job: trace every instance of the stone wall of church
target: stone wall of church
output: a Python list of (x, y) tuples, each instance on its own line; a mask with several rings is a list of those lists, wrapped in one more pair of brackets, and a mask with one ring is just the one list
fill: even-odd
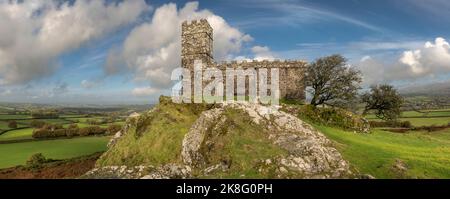
[[(269, 72), (271, 68), (279, 68), (279, 75), (280, 97), (284, 98), (301, 100), (305, 100), (305, 90), (304, 77), (306, 65), (307, 63), (303, 61), (292, 61), (288, 60), (284, 61), (277, 60), (273, 61), (255, 61), (257, 60), (239, 62), (235, 61), (216, 63), (213, 58), (213, 30), (212, 28), (206, 19), (182, 22), (182, 32), (181, 51), (182, 66), (191, 70), (191, 77), (193, 78), (194, 60), (201, 60), (205, 67), (215, 67), (221, 70), (224, 75), (227, 68), (236, 69), (254, 69), (257, 73), (262, 68), (266, 68)], [(246, 94), (248, 94), (248, 81), (246, 81)], [(271, 81), (270, 73), (267, 81)]]

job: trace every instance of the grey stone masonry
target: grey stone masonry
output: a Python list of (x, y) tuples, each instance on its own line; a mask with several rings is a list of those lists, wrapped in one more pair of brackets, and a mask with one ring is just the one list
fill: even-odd
[(194, 60), (202, 60), (203, 63), (210, 65), (213, 61), (213, 34), (213, 30), (205, 18), (200, 20), (196, 20), (189, 23), (184, 21), (182, 24), (182, 51), (181, 55), (182, 61), (182, 66), (184, 66), (193, 69)]
[[(266, 68), (270, 71), (271, 68), (279, 68), (280, 97), (288, 99), (305, 100), (305, 91), (304, 76), (307, 63), (305, 61), (295, 60), (289, 60), (279, 61), (281, 60), (270, 61), (266, 60), (262, 61), (244, 61), (240, 62), (236, 61), (216, 63), (213, 58), (213, 29), (205, 18), (198, 20), (194, 20), (190, 22), (186, 21), (182, 23), (182, 53), (181, 51), (182, 66), (191, 70), (193, 75), (194, 61), (197, 60), (201, 60), (208, 67), (215, 67), (224, 71), (228, 68), (238, 68), (247, 69), (252, 68), (257, 71), (261, 68)], [(268, 80), (271, 81), (270, 74)], [(248, 89), (248, 85), (246, 85), (246, 89)]]

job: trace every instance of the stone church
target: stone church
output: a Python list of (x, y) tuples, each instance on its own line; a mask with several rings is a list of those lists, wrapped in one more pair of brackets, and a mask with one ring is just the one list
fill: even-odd
[[(216, 63), (213, 57), (213, 29), (205, 18), (199, 20), (194, 20), (190, 22), (186, 21), (182, 23), (182, 42), (181, 63), (183, 67), (193, 71), (195, 60), (200, 60), (208, 67), (214, 67), (224, 71), (228, 68), (238, 69), (237, 68), (245, 69), (252, 68), (257, 71), (261, 68), (265, 68), (270, 71), (271, 68), (279, 68), (279, 88), (280, 98), (300, 100), (305, 100), (305, 92), (304, 75), (307, 63), (304, 61), (292, 61), (288, 60), (282, 61), (278, 60), (272, 61), (265, 60), (261, 61), (244, 61), (240, 62), (236, 61)], [(245, 88), (249, 88), (247, 84)]]

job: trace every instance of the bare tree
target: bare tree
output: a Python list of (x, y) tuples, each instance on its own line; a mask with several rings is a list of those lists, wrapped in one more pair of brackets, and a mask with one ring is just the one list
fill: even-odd
[(340, 55), (334, 55), (326, 57), (320, 58), (308, 65), (305, 81), (306, 79), (306, 86), (311, 88), (307, 90), (312, 96), (311, 105), (316, 106), (324, 104), (332, 106), (343, 106), (356, 98), (358, 90), (360, 89), (360, 84), (362, 80), (361, 73), (353, 68), (348, 66), (344, 57)]

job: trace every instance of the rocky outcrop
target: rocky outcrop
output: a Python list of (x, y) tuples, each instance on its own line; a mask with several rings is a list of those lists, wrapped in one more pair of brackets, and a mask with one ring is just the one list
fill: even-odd
[[(348, 164), (327, 138), (308, 124), (293, 116), (277, 109), (260, 105), (247, 103), (232, 103), (219, 108), (214, 109), (204, 112), (186, 135), (183, 141), (182, 155), (182, 159), (184, 163), (195, 168), (201, 168), (205, 163), (201, 149), (201, 144), (206, 142), (205, 135), (208, 129), (220, 128), (221, 122), (224, 116), (223, 114), (226, 109), (237, 109), (246, 113), (256, 125), (264, 125), (270, 133), (268, 137), (274, 144), (288, 152), (288, 155), (267, 160), (262, 160), (265, 164), (278, 167), (277, 171), (280, 177), (285, 176), (284, 174), (292, 173), (303, 178), (345, 178), (352, 175)], [(218, 165), (214, 165), (204, 170), (207, 173), (214, 169), (223, 169), (227, 166)]]
[(223, 109), (211, 109), (213, 110), (204, 111), (203, 113), (192, 126), (190, 131), (185, 137), (182, 144), (183, 148), (181, 153), (182, 157), (184, 163), (188, 165), (199, 165), (204, 162), (203, 156), (199, 151), (204, 141), (205, 135), (209, 127), (215, 125), (219, 119), (219, 118), (223, 112)]
[[(135, 125), (137, 121), (141, 115), (138, 113), (135, 112), (131, 114), (130, 115), (121, 130), (116, 133), (108, 143), (107, 146), (109, 148), (113, 147), (116, 142), (126, 133), (127, 133), (132, 126)], [(151, 113), (155, 111), (155, 109), (153, 108), (147, 113)]]
[[(244, 173), (250, 169), (258, 174), (257, 177), (268, 178), (353, 178), (357, 176), (351, 172), (348, 164), (333, 146), (332, 142), (310, 125), (298, 118), (281, 110), (277, 107), (270, 107), (249, 103), (230, 103), (216, 106), (201, 113), (184, 136), (184, 139), (180, 139), (181, 149), (179, 153), (180, 160), (165, 162), (158, 166), (147, 164), (132, 167), (122, 166), (106, 166), (94, 169), (86, 174), (84, 178), (156, 179), (175, 178), (201, 178), (205, 177), (212, 178), (226, 175), (232, 172), (234, 176), (246, 177)], [(252, 140), (253, 138), (264, 141), (257, 142), (258, 146), (248, 143), (241, 147), (246, 147), (262, 149), (269, 147), (275, 147), (279, 151), (268, 156), (253, 156), (249, 154), (241, 155), (249, 152), (245, 149), (238, 149), (233, 153), (226, 151), (223, 145), (232, 144), (241, 140), (240, 133), (253, 132), (245, 138)], [(129, 118), (124, 128), (115, 135), (108, 146), (114, 148), (115, 143), (131, 129), (138, 129), (143, 125), (151, 125), (151, 123), (143, 122), (143, 117)], [(245, 156), (244, 160), (233, 159), (239, 150), (240, 156)], [(240, 170), (242, 164), (247, 165), (245, 172)], [(228, 139), (227, 143), (222, 141)], [(140, 139), (139, 136), (133, 139)]]
[(158, 167), (148, 166), (137, 166), (133, 167), (121, 166), (111, 166), (96, 168), (86, 173), (82, 178), (91, 179), (169, 179), (174, 178), (179, 179), (190, 178), (191, 169), (189, 166), (173, 164), (168, 164), (163, 166)]

